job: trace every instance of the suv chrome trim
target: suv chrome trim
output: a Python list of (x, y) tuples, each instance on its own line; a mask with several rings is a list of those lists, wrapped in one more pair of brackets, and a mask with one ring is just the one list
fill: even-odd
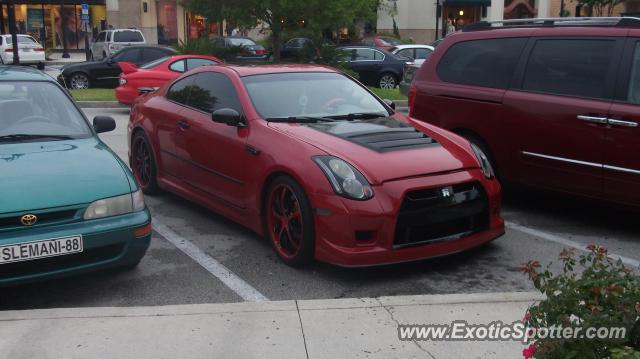
[(547, 155), (525, 151), (521, 151), (522, 154), (528, 156), (553, 160), (592, 167), (621, 172), (636, 174), (640, 175), (640, 170), (602, 164), (591, 162), (577, 160), (554, 156)]
[[(559, 18), (540, 18), (518, 19), (512, 19), (492, 21), (482, 21), (469, 25), (462, 30), (467, 31), (484, 30), (494, 28), (523, 27), (540, 26), (554, 26), (558, 25), (571, 26), (599, 26), (640, 27), (640, 18), (636, 17), (563, 17)], [(504, 26), (492, 26), (495, 24), (501, 24)]]

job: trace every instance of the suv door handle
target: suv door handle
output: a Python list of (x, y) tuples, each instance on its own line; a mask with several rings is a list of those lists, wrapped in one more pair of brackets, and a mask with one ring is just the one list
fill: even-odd
[(577, 118), (579, 120), (592, 123), (605, 124), (607, 124), (609, 119), (606, 117), (593, 116), (583, 115), (578, 115)]
[(177, 122), (177, 123), (180, 128), (185, 129), (185, 130), (190, 128), (190, 124), (187, 122), (183, 120), (181, 120)]
[(620, 120), (614, 119), (608, 119), (608, 124), (614, 126), (618, 126), (629, 127), (633, 128), (638, 127), (639, 124), (637, 122)]

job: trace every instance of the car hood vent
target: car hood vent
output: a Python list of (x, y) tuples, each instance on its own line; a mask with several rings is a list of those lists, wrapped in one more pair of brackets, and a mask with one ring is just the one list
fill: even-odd
[(314, 123), (306, 125), (312, 128), (344, 139), (371, 149), (378, 152), (387, 152), (401, 150), (406, 150), (431, 146), (440, 145), (437, 141), (407, 124), (399, 121), (393, 118), (386, 117), (381, 119), (367, 120), (344, 121), (325, 123)]

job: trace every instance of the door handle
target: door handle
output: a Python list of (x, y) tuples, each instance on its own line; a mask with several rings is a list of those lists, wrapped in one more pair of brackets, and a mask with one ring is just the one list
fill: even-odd
[(606, 117), (593, 116), (583, 115), (578, 115), (577, 118), (579, 120), (592, 123), (605, 124), (607, 124), (609, 119)]
[(183, 120), (181, 120), (177, 122), (177, 123), (180, 128), (185, 129), (185, 130), (190, 128), (190, 124), (187, 122)]
[(618, 126), (629, 127), (633, 128), (638, 127), (639, 124), (637, 122), (620, 120), (614, 119), (608, 119), (608, 124), (614, 126)]

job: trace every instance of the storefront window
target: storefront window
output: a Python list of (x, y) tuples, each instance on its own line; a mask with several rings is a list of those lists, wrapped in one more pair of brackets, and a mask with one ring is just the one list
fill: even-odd
[(157, 2), (158, 43), (166, 45), (175, 44), (178, 42), (177, 7), (176, 1), (166, 1), (162, 0)]

